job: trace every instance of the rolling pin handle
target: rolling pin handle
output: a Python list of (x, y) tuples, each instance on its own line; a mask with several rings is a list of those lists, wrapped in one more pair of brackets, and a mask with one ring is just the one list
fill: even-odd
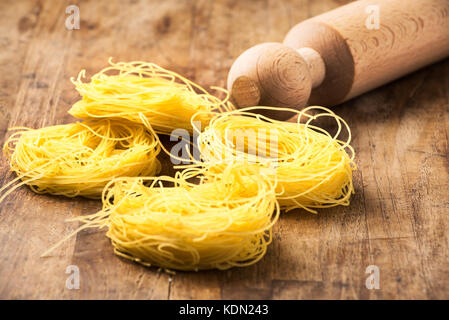
[(304, 47), (296, 50), (306, 62), (309, 68), (309, 70), (312, 80), (312, 89), (318, 87), (323, 81), (325, 77), (326, 72), (325, 64), (321, 56), (318, 52), (313, 49), (308, 47)]
[(259, 104), (261, 97), (261, 93), (259, 88), (259, 84), (248, 76), (242, 75), (236, 78), (229, 89), (235, 104), (239, 107), (255, 106)]
[[(320, 85), (325, 77), (325, 65), (319, 53), (310, 48), (301, 48), (297, 50), (279, 43), (264, 43), (255, 46), (242, 53), (234, 62), (228, 76), (228, 88), (231, 92), (233, 100), (238, 107), (244, 107), (258, 105), (286, 107), (298, 109), (306, 107), (312, 88)], [(283, 113), (269, 115), (276, 118), (283, 117)]]

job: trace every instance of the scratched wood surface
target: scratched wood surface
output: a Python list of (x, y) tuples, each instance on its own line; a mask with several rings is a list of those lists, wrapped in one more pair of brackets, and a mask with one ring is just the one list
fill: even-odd
[[(354, 175), (356, 191), (350, 206), (323, 210), (314, 215), (299, 211), (283, 214), (274, 230), (274, 240), (265, 257), (255, 266), (224, 271), (166, 274), (115, 257), (104, 230), (79, 233), (46, 258), (39, 258), (43, 251), (76, 228), (78, 224), (63, 222), (68, 218), (95, 212), (101, 205), (95, 201), (36, 195), (26, 187), (19, 188), (0, 205), (0, 299), (321, 299), (449, 299), (449, 237), (447, 231), (449, 227), (449, 153), (448, 149), (449, 113), (449, 61), (445, 60), (337, 107), (335, 111), (346, 119), (352, 128), (358, 168)], [(206, 86), (215, 85), (224, 86), (228, 70), (234, 58), (246, 48), (263, 41), (279, 41), (295, 23), (348, 2), (344, 0), (222, 1), (125, 1), (31, 1), (1, 0), (0, 8), (0, 142), (4, 143), (8, 126), (38, 127), (75, 121), (66, 112), (79, 97), (68, 79), (84, 68), (91, 75), (105, 66), (110, 55), (117, 60), (148, 60), (174, 70)], [(81, 22), (79, 30), (67, 30), (65, 8), (76, 3), (80, 9)], [(377, 265), (380, 271), (380, 290), (367, 290), (365, 269), (370, 265)], [(76, 264), (80, 271), (80, 289), (66, 289), (66, 267)], [(3, 155), (0, 159), (0, 186), (13, 179)], [(170, 172), (170, 165), (165, 157), (165, 172)]]

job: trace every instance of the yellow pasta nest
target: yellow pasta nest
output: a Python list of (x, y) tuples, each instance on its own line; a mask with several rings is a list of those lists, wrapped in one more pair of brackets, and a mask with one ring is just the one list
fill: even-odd
[[(89, 82), (83, 82), (84, 70), (72, 81), (82, 98), (71, 107), (69, 114), (87, 121), (35, 129), (22, 128), (7, 140), (4, 151), (17, 178), (0, 189), (0, 202), (15, 189), (25, 184), (37, 193), (47, 193), (72, 197), (102, 198), (104, 208), (98, 213), (73, 219), (82, 222), (81, 227), (47, 251), (51, 251), (63, 241), (85, 228), (105, 228), (117, 255), (145, 265), (177, 270), (225, 269), (252, 265), (264, 256), (272, 239), (272, 228), (278, 219), (280, 210), (300, 208), (313, 212), (318, 208), (349, 204), (350, 197), (353, 192), (352, 173), (355, 168), (350, 129), (344, 120), (328, 109), (321, 107), (310, 107), (300, 111), (270, 107), (253, 107), (236, 110), (228, 100), (229, 94), (222, 100), (210, 94), (200, 86), (175, 73), (151, 63), (137, 61), (114, 63), (109, 59), (110, 66), (91, 77)], [(161, 165), (157, 159), (160, 150), (170, 153), (160, 142), (157, 133), (170, 134), (175, 129), (184, 129), (197, 134), (201, 158), (184, 159), (171, 155), (175, 159), (189, 162), (173, 177), (153, 177), (160, 172)], [(298, 118), (297, 123), (279, 121), (253, 113), (258, 109), (296, 114)], [(334, 135), (312, 123), (319, 117), (329, 117), (335, 120), (337, 130)], [(313, 116), (309, 111), (320, 111)], [(348, 134), (345, 139), (341, 138), (342, 133)]]
[[(275, 197), (274, 185), (265, 176), (262, 169), (255, 166), (232, 164), (227, 166), (217, 175), (209, 174), (207, 178), (201, 176), (205, 169), (189, 169), (177, 174), (174, 178), (169, 177), (149, 178), (122, 178), (114, 180), (106, 187), (103, 197), (103, 210), (95, 215), (75, 218), (85, 223), (79, 230), (92, 227), (108, 227), (107, 235), (111, 240), (116, 254), (142, 264), (177, 270), (225, 269), (236, 266), (247, 266), (255, 263), (263, 257), (271, 240), (271, 228), (278, 218), (279, 210)], [(199, 177), (199, 184), (193, 184), (186, 181), (193, 177)], [(168, 183), (172, 186), (162, 186)]]
[(153, 175), (159, 172), (160, 164), (156, 157), (160, 151), (160, 147), (154, 135), (148, 133), (143, 125), (132, 123), (125, 120), (104, 120), (50, 126), (39, 129), (24, 129), (12, 135), (4, 145), (4, 151), (10, 162), (10, 169), (17, 173), (18, 177), (0, 189), (0, 192), (5, 190), (19, 180), (23, 182), (11, 188), (0, 197), (0, 201), (19, 186), (25, 184), (29, 185), (31, 189), (37, 193), (47, 193), (72, 197), (79, 195), (90, 198), (99, 198), (105, 185), (111, 180), (117, 177), (130, 176)]
[[(81, 80), (85, 75), (85, 70), (81, 71), (76, 80), (72, 79), (82, 99), (74, 104), (68, 113), (80, 119), (105, 118), (121, 118), (140, 123), (142, 115), (146, 118), (157, 133), (170, 134), (174, 129), (181, 128), (193, 131), (190, 122), (191, 118), (196, 112), (201, 111), (201, 115), (197, 119), (204, 127), (216, 111), (230, 110), (234, 108), (226, 99), (221, 100), (214, 96), (198, 85), (174, 72), (167, 70), (152, 63), (142, 62), (124, 62), (114, 63), (109, 59), (110, 66), (91, 77), (90, 82), (85, 83)], [(224, 89), (214, 88), (224, 92)]]
[[(210, 125), (198, 136), (198, 143), (201, 150), (201, 156), (205, 163), (212, 163), (225, 160), (239, 161), (262, 164), (273, 169), (271, 179), (277, 180), (277, 190), (278, 198), (281, 208), (288, 210), (302, 208), (315, 213), (314, 208), (322, 208), (340, 205), (348, 205), (350, 196), (353, 192), (352, 171), (356, 168), (353, 161), (354, 151), (349, 144), (351, 139), (350, 129), (344, 120), (328, 109), (321, 107), (310, 107), (300, 111), (295, 111), (288, 109), (265, 107), (251, 107), (217, 115), (211, 120)], [(267, 109), (279, 112), (295, 112), (298, 116), (298, 123), (279, 121), (251, 113), (257, 109)], [(330, 117), (336, 121), (337, 133), (332, 135), (322, 128), (312, 125), (312, 121), (320, 117)], [(348, 135), (346, 140), (342, 141), (338, 138), (342, 131), (347, 131)], [(313, 110), (321, 112), (313, 116), (308, 113)]]

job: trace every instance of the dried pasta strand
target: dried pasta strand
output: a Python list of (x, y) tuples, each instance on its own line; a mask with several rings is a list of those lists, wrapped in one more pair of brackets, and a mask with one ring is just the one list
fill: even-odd
[[(192, 131), (190, 122), (191, 118), (196, 112), (201, 111), (201, 115), (197, 119), (204, 128), (216, 112), (234, 110), (233, 105), (228, 101), (229, 93), (223, 101), (212, 95), (195, 83), (174, 72), (165, 69), (153, 63), (139, 61), (114, 63), (109, 59), (110, 66), (105, 68), (98, 73), (92, 76), (90, 82), (86, 83), (81, 80), (85, 75), (85, 70), (81, 71), (76, 80), (71, 78), (82, 99), (75, 103), (69, 111), (71, 115), (81, 119), (104, 118), (123, 118), (135, 122), (141, 122), (140, 114), (143, 114), (157, 133), (169, 134), (175, 129), (181, 128)], [(228, 92), (224, 89), (213, 87), (213, 89)]]
[[(26, 184), (36, 193), (46, 193), (70, 197), (81, 196), (89, 198), (100, 198), (104, 187), (108, 182), (117, 177), (127, 176), (154, 175), (160, 171), (160, 164), (156, 157), (160, 151), (158, 141), (153, 134), (149, 133), (143, 125), (137, 124), (124, 120), (113, 120), (104, 119), (93, 121), (51, 126), (38, 129), (24, 129), (13, 134), (5, 144), (3, 150), (10, 163), (10, 169), (16, 173), (18, 177), (0, 189), (4, 194), (0, 198), (0, 202), (10, 193), (21, 185)], [(20, 180), (23, 182), (10, 187)]]

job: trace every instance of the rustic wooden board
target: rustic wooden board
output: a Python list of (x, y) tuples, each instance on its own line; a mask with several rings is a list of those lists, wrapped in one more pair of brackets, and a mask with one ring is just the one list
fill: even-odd
[[(79, 233), (46, 258), (39, 258), (44, 250), (76, 228), (77, 224), (65, 223), (65, 219), (95, 212), (101, 205), (95, 201), (36, 195), (24, 186), (0, 204), (0, 299), (77, 299), (81, 298), (94, 299), (215, 299), (250, 298), (296, 299), (309, 298), (366, 299), (449, 298), (448, 237), (449, 183), (449, 61), (446, 60), (335, 108), (336, 112), (347, 120), (353, 131), (358, 169), (354, 175), (356, 191), (350, 206), (325, 210), (313, 215), (300, 211), (283, 214), (274, 231), (274, 241), (264, 259), (252, 267), (224, 271), (166, 274), (131, 263), (115, 256), (104, 230)], [(90, 75), (105, 67), (108, 56), (119, 60), (148, 60), (177, 71), (205, 86), (214, 85), (224, 86), (227, 72), (233, 60), (243, 50), (262, 41), (280, 41), (294, 23), (348, 2), (344, 0), (222, 1), (124, 1), (28, 1), (2, 0), (0, 6), (0, 140), (4, 142), (8, 127), (17, 125), (35, 127), (74, 121), (66, 112), (78, 96), (69, 80), (85, 67)], [(76, 3), (81, 9), (81, 29), (70, 31), (65, 28), (65, 6)], [(373, 264), (380, 268), (380, 290), (367, 290), (365, 268)], [(66, 289), (66, 267), (74, 264), (80, 268), (80, 289)], [(0, 186), (12, 179), (5, 158), (0, 157)], [(165, 157), (165, 172), (172, 171)]]

